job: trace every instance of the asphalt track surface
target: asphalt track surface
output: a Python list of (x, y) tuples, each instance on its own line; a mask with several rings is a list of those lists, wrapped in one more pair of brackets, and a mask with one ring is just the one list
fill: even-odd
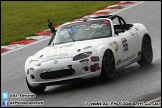
[[(101, 82), (98, 78), (94, 78), (83, 81), (70, 84), (52, 86), (48, 86), (43, 94), (37, 95), (36, 98), (9, 98), (9, 101), (19, 101), (17, 100), (26, 101), (44, 101), (44, 105), (40, 105), (39, 107), (48, 106), (46, 107), (54, 106), (52, 107), (73, 106), (83, 106), (86, 101), (90, 102), (97, 101), (107, 102), (108, 101), (146, 101), (151, 100), (157, 98), (161, 96), (161, 1), (147, 1), (140, 4), (130, 8), (122, 11), (117, 14), (123, 17), (126, 21), (128, 23), (138, 22), (144, 24), (149, 32), (152, 40), (153, 54), (153, 61), (151, 65), (145, 67), (141, 67), (136, 63), (129, 66), (121, 69), (117, 71), (117, 77), (113, 80), (105, 83)], [(18, 94), (22, 93), (27, 94), (31, 94), (27, 87), (25, 79), (24, 70), (24, 64), (27, 58), (46, 46), (47, 46), (49, 39), (33, 44), (21, 49), (17, 50), (1, 55), (1, 92), (9, 92), (9, 94), (13, 93), (14, 94)], [(19, 106), (24, 106), (23, 104)]]

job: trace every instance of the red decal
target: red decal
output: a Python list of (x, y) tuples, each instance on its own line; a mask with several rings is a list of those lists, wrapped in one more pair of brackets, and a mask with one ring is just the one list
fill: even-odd
[(92, 56), (91, 59), (92, 62), (95, 62), (99, 61), (99, 57), (97, 56)]
[(66, 27), (71, 28), (70, 24), (69, 26)]
[(90, 25), (90, 22), (86, 22), (86, 25)]
[(106, 20), (105, 20), (104, 19), (104, 24), (108, 24), (109, 26), (110, 22)]
[(97, 63), (93, 65), (92, 64), (90, 68), (91, 72), (95, 72), (95, 71), (100, 69), (99, 63)]

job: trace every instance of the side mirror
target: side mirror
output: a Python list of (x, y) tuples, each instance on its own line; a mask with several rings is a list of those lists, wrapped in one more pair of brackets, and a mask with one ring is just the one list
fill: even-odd
[(52, 24), (53, 23), (48, 20), (50, 19), (47, 19), (48, 23), (48, 26), (53, 34), (52, 35), (50, 40), (48, 44), (49, 46), (51, 44), (55, 37), (56, 31)]
[(55, 33), (52, 34), (54, 35), (52, 35), (50, 40), (48, 44), (49, 45), (52, 43), (55, 37)]
[(52, 22), (49, 21), (49, 19), (47, 19), (48, 23), (48, 27), (49, 27), (52, 33), (55, 33), (56, 31), (54, 27), (52, 26)]

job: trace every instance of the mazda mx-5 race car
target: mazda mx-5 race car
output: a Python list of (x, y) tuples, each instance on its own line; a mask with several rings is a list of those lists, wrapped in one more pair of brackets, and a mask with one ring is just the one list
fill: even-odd
[(127, 24), (123, 18), (117, 15), (109, 15), (105, 16), (100, 16), (92, 18), (88, 18), (80, 21), (68, 22), (59, 26), (56, 32), (54, 32), (54, 37), (49, 46), (39, 51), (35, 54), (27, 59), (25, 65), (25, 73), (27, 85), (30, 91), (34, 93), (39, 93), (44, 92), (45, 88), (52, 85), (66, 83), (77, 80), (98, 76), (103, 80), (110, 80), (114, 78), (116, 70), (136, 62), (140, 65), (147, 65), (151, 63), (153, 58), (153, 53), (151, 39), (148, 32), (143, 24), (137, 23), (131, 23)]

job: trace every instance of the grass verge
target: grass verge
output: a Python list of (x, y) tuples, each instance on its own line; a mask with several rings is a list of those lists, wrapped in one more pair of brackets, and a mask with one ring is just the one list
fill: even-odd
[(90, 14), (96, 11), (104, 8), (110, 5), (117, 3), (119, 1), (1, 1), (1, 46), (4, 45), (10, 44), (10, 42), (25, 39), (26, 36), (34, 35), (37, 32), (42, 31), (47, 28), (47, 19), (51, 19), (49, 20), (52, 21), (54, 25), (59, 25), (68, 21), (72, 20), (76, 18), (80, 18), (88, 14)]

